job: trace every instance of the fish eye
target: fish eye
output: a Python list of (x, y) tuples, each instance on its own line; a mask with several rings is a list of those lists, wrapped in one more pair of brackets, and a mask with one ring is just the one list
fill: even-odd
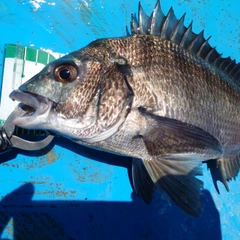
[(55, 78), (60, 82), (65, 83), (70, 82), (76, 79), (76, 78), (78, 74), (77, 68), (71, 64), (67, 63), (68, 64), (63, 64), (57, 67), (56, 68), (54, 71)]

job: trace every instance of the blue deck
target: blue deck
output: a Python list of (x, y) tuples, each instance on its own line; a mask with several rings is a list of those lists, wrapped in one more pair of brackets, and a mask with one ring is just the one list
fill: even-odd
[[(196, 219), (188, 216), (173, 204), (171, 206), (157, 194), (152, 204), (146, 205), (133, 192), (129, 179), (129, 173), (131, 166), (131, 159), (100, 152), (86, 148), (64, 139), (56, 139), (48, 148), (41, 151), (31, 152), (15, 150), (11, 152), (0, 156), (0, 239), (75, 239), (79, 240), (98, 239), (136, 240), (145, 239), (152, 240), (173, 239), (186, 240), (190, 239), (221, 240), (240, 240), (240, 179), (229, 183), (230, 193), (227, 193), (223, 186), (219, 183), (220, 196), (213, 186), (210, 173), (204, 164), (204, 179), (205, 188), (203, 194), (204, 210), (201, 218)], [(47, 49), (63, 53), (68, 53), (84, 46), (97, 38), (122, 36), (126, 35), (126, 26), (129, 26), (131, 12), (137, 12), (138, 0), (128, 1), (124, 0), (112, 1), (108, 0), (96, 1), (85, 0), (43, 1), (0, 0), (0, 24), (1, 28), (0, 47), (0, 72), (2, 72), (4, 55), (4, 44), (10, 43)], [(165, 14), (172, 5), (178, 18), (186, 11), (186, 23), (194, 22), (194, 32), (200, 32), (204, 27), (206, 36), (212, 35), (210, 43), (226, 56), (230, 55), (240, 62), (240, 4), (238, 0), (209, 1), (201, 0), (186, 1), (182, 0), (162, 1), (162, 6)], [(150, 13), (156, 1), (142, 0), (141, 2), (145, 10)]]

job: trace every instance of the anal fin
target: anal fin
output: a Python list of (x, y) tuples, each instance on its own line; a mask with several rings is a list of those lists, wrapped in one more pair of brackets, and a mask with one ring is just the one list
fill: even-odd
[(229, 190), (228, 183), (226, 183), (230, 180), (234, 179), (234, 181), (238, 173), (240, 168), (240, 158), (238, 154), (233, 154), (228, 157), (220, 158), (216, 160), (206, 161), (207, 165), (210, 170), (214, 184), (215, 188), (219, 194), (219, 190), (217, 185), (217, 181), (221, 181), (225, 187), (228, 192)]
[(220, 172), (222, 180), (222, 182), (224, 185), (227, 191), (229, 191), (229, 187), (228, 186), (227, 181), (231, 180), (231, 179), (236, 177), (239, 171), (240, 165), (240, 160), (239, 155), (238, 155), (227, 158), (221, 158), (217, 160), (217, 166)]

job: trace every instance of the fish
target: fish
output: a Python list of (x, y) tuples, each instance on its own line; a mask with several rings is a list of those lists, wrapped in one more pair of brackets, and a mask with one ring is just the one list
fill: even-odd
[(10, 94), (10, 98), (19, 102), (25, 110), (25, 114), (15, 119), (14, 124), (20, 127), (28, 129), (41, 129), (48, 130), (82, 145), (116, 154), (132, 157), (132, 178), (133, 188), (136, 193), (144, 202), (149, 204), (153, 199), (156, 190), (168, 195), (173, 202), (188, 215), (199, 217), (203, 209), (203, 204), (201, 200), (201, 191), (204, 187), (201, 179), (203, 164), (207, 164), (211, 172), (217, 172), (218, 178), (229, 192), (228, 181), (237, 177), (240, 165), (240, 88), (240, 64), (230, 58), (223, 58), (216, 49), (210, 46), (209, 40), (204, 37), (203, 31), (198, 34), (194, 33), (190, 24), (187, 28), (184, 23), (185, 14), (178, 20), (172, 7), (165, 17), (158, 0), (151, 15), (147, 15), (139, 2), (138, 17), (132, 14), (130, 29), (126, 36), (98, 39), (84, 47), (49, 63), (36, 75)]

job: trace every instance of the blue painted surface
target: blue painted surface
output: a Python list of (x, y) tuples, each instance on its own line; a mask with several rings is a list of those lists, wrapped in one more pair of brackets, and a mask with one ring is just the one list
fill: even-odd
[[(92, 150), (63, 139), (56, 139), (47, 150), (34, 152), (14, 151), (1, 156), (0, 175), (0, 231), (1, 239), (149, 239), (197, 239), (235, 240), (240, 239), (240, 227), (239, 182), (230, 182), (230, 194), (219, 184), (221, 195), (218, 195), (213, 185), (210, 174), (204, 165), (204, 177), (205, 189), (203, 193), (204, 211), (201, 218), (197, 219), (188, 216), (173, 204), (170, 206), (158, 193), (151, 205), (146, 205), (133, 193), (129, 179), (129, 173), (131, 165), (131, 159)], [(137, 10), (138, 0), (130, 1), (123, 0), (119, 1), (102, 0), (98, 1), (80, 1), (74, 0), (56, 1), (47, 1), (40, 3), (41, 7), (36, 10), (33, 3), (38, 1), (0, 0), (0, 25), (1, 29), (0, 48), (0, 72), (2, 72), (2, 66), (5, 43), (18, 43), (23, 45), (43, 48), (65, 53), (81, 48), (93, 40), (104, 37), (124, 36), (130, 21), (130, 13)], [(178, 0), (169, 1), (161, 0), (165, 14), (172, 5), (178, 18), (187, 11), (186, 24), (194, 19), (194, 30), (198, 32), (205, 28), (205, 36), (213, 35), (210, 43), (226, 56), (230, 55), (240, 61), (240, 20), (239, 16), (240, 4), (238, 0), (226, 1), (228, 0), (216, 1), (194, 0), (190, 1)], [(142, 0), (142, 4), (148, 13), (154, 8), (155, 1)]]

